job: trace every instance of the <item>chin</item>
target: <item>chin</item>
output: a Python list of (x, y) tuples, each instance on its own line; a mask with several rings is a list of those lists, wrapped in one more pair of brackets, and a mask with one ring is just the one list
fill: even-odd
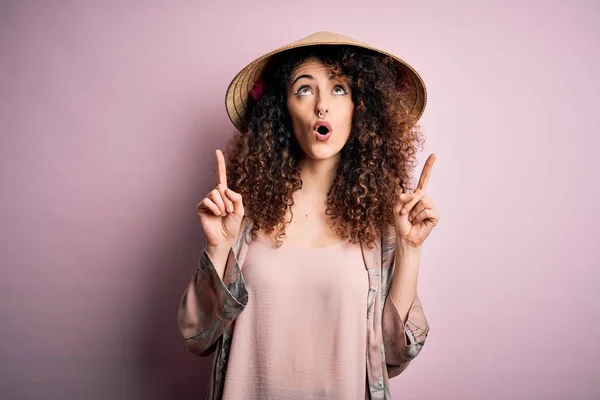
[(307, 153), (305, 150), (305, 154), (309, 157), (318, 160), (322, 160), (331, 158), (336, 156), (341, 152), (341, 148), (330, 146), (317, 145), (319, 146), (312, 146)]

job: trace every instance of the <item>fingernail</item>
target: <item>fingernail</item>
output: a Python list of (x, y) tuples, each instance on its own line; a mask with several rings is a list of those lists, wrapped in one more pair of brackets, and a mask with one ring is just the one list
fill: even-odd
[(228, 211), (231, 212), (233, 212), (233, 208), (230, 204), (228, 207)]

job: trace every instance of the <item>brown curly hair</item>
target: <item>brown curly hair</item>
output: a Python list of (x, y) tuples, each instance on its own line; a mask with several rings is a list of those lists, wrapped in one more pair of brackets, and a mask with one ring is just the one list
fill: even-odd
[(339, 46), (313, 46), (289, 50), (273, 57), (263, 73), (264, 86), (262, 96), (256, 101), (250, 100), (244, 128), (229, 140), (226, 152), (229, 187), (243, 196), (245, 215), (253, 221), (252, 238), (261, 229), (269, 235), (276, 229), (277, 244), (281, 245), (285, 236), (285, 214), (294, 203), (293, 193), (302, 187), (298, 165), (302, 152), (293, 134), (291, 120), (286, 104), (286, 86), (296, 66), (309, 58), (315, 58), (332, 67), (333, 73), (347, 81), (351, 89), (354, 108), (351, 133), (342, 151), (334, 180), (327, 194), (326, 210), (336, 234), (355, 243), (362, 241), (371, 247), (376, 234), (381, 234), (384, 226), (393, 224), (393, 206), (399, 191), (412, 189), (412, 173), (415, 167), (417, 147), (422, 147), (424, 140), (420, 127), (408, 118), (407, 94), (398, 88), (402, 77), (391, 58), (359, 47)]

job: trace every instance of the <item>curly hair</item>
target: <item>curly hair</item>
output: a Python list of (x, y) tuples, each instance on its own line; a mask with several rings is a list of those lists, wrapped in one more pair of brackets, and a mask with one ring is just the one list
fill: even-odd
[(269, 235), (275, 230), (277, 245), (281, 245), (285, 236), (285, 214), (294, 203), (293, 193), (302, 187), (298, 165), (302, 152), (293, 134), (291, 119), (286, 106), (286, 86), (296, 66), (310, 58), (316, 58), (332, 68), (333, 73), (348, 83), (351, 89), (354, 111), (350, 135), (342, 151), (334, 180), (327, 194), (326, 210), (336, 234), (355, 243), (363, 241), (371, 248), (376, 234), (381, 234), (385, 225), (394, 224), (393, 207), (399, 191), (411, 189), (417, 149), (425, 142), (420, 127), (410, 120), (406, 93), (398, 88), (401, 74), (390, 57), (357, 47), (349, 46), (309, 46), (280, 53), (273, 57), (263, 72), (264, 90), (257, 102), (250, 99), (244, 128), (228, 141), (226, 152), (229, 187), (243, 196), (245, 215), (255, 223), (251, 232), (253, 239), (261, 229)]

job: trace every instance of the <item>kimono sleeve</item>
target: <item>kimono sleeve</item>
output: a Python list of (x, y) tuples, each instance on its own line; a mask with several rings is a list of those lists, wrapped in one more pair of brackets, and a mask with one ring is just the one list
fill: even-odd
[(383, 332), (384, 348), (389, 378), (399, 375), (420, 352), (424, 345), (430, 328), (422, 307), (420, 300), (417, 294), (409, 310), (406, 321), (403, 321), (391, 296), (387, 296), (383, 312)]
[(205, 249), (203, 248), (198, 267), (192, 277), (181, 299), (178, 312), (178, 326), (188, 350), (193, 354), (204, 357), (209, 355), (214, 351), (217, 341), (247, 305), (248, 295), (243, 277), (234, 252), (230, 248), (222, 280), (219, 275)]

